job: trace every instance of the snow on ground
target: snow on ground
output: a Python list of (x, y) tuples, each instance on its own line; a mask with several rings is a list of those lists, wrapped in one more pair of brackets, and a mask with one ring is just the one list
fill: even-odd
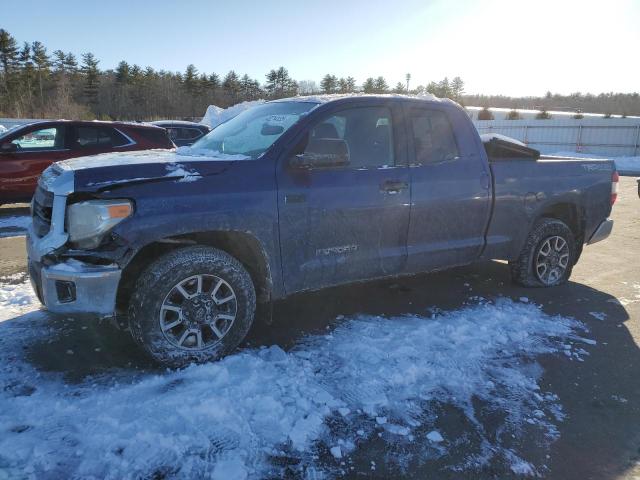
[(560, 156), (595, 159), (609, 159), (614, 160), (616, 167), (620, 174), (632, 176), (640, 176), (640, 156), (633, 156), (609, 157), (602, 155), (580, 153), (568, 151), (563, 151), (550, 154), (554, 156)]
[(31, 223), (31, 218), (25, 214), (20, 216), (0, 216), (0, 238), (9, 236), (13, 236), (17, 234), (24, 234), (28, 228)]
[[(288, 352), (278, 347), (245, 349), (218, 362), (178, 370), (130, 377), (125, 381), (94, 377), (79, 384), (65, 383), (58, 375), (37, 371), (24, 356), (23, 348), (40, 337), (52, 336), (44, 315), (35, 311), (35, 301), (24, 278), (0, 279), (0, 308), (6, 320), (0, 324), (0, 383), (7, 386), (0, 391), (0, 469), (10, 478), (29, 476), (36, 478), (197, 478), (232, 479), (281, 477), (287, 464), (297, 477), (330, 478), (350, 472), (358, 455), (382, 444), (379, 461), (402, 472), (410, 462), (449, 461), (452, 468), (468, 472), (491, 463), (524, 475), (540, 473), (545, 466), (531, 464), (517, 448), (534, 433), (544, 444), (558, 437), (557, 424), (564, 417), (556, 395), (542, 390), (538, 382), (543, 369), (535, 360), (541, 354), (562, 353), (569, 362), (586, 354), (579, 345), (593, 342), (581, 337), (584, 327), (574, 320), (546, 315), (535, 306), (502, 299), (439, 314), (409, 315), (391, 318), (363, 315), (343, 319), (327, 334), (308, 337)], [(450, 427), (441, 419), (451, 408), (459, 412), (464, 424)], [(363, 472), (377, 467), (368, 457)]]

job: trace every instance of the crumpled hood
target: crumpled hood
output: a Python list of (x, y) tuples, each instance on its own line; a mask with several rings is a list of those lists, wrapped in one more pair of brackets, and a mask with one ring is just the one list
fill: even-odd
[(56, 163), (58, 167), (64, 170), (70, 170), (74, 172), (76, 191), (85, 191), (98, 190), (115, 186), (136, 183), (145, 183), (149, 181), (194, 181), (202, 177), (218, 174), (229, 168), (239, 158), (231, 156), (224, 156), (218, 157), (198, 155), (186, 155), (175, 150), (164, 150), (157, 149), (151, 150), (128, 152), (116, 152), (76, 158)]

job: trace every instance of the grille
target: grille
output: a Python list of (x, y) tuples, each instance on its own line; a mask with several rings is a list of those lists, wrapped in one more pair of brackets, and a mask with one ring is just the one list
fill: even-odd
[(54, 197), (53, 193), (45, 190), (40, 186), (38, 186), (33, 198), (32, 209), (32, 213), (33, 229), (36, 236), (42, 237), (49, 232), (51, 225), (52, 210)]

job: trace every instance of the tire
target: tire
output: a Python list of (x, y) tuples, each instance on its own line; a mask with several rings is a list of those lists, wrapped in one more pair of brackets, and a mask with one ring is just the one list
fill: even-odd
[(175, 250), (164, 255), (150, 265), (136, 281), (128, 312), (130, 330), (134, 340), (157, 361), (167, 366), (178, 367), (194, 362), (198, 363), (218, 359), (233, 351), (245, 337), (253, 322), (256, 306), (256, 298), (254, 286), (249, 274), (239, 261), (225, 252), (211, 247), (195, 246)]
[[(517, 259), (509, 262), (512, 280), (517, 284), (526, 287), (548, 287), (560, 285), (567, 282), (571, 274), (572, 268), (576, 261), (578, 253), (575, 238), (570, 228), (560, 220), (549, 218), (542, 218), (535, 223)], [(542, 267), (546, 263), (546, 268)]]

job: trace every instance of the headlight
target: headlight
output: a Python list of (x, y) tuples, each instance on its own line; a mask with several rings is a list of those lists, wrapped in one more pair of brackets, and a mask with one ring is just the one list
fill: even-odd
[(119, 223), (131, 215), (133, 211), (132, 203), (127, 200), (91, 200), (77, 203), (70, 205), (67, 209), (66, 224), (66, 228), (69, 235), (69, 239), (76, 247), (89, 249), (98, 247), (102, 239), (107, 233)]

